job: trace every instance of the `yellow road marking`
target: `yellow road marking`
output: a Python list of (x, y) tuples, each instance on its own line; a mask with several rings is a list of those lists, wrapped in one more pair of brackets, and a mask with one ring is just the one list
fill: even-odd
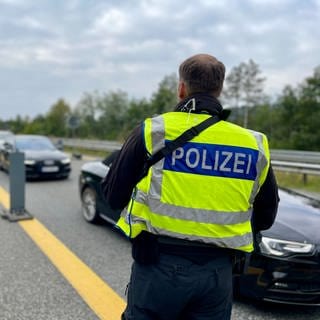
[[(118, 295), (97, 275), (72, 252), (49, 231), (36, 219), (31, 220), (22, 220), (18, 222), (24, 230), (56, 267), (75, 289), (83, 299), (96, 314), (100, 319), (115, 320), (119, 320), (125, 307), (125, 301)], [(0, 201), (8, 210), (10, 201), (8, 193), (0, 187)]]
[(6, 190), (0, 187), (0, 201), (6, 209), (9, 209), (10, 205), (10, 200), (9, 195), (6, 191)]

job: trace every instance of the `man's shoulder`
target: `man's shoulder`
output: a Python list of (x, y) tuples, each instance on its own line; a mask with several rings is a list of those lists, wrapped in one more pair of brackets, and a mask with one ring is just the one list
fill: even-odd
[(224, 121), (225, 124), (231, 128), (232, 128), (241, 132), (241, 131), (244, 132), (255, 135), (258, 135), (266, 137), (266, 135), (262, 132), (255, 130), (254, 130), (250, 128), (246, 128), (242, 126), (228, 121)]

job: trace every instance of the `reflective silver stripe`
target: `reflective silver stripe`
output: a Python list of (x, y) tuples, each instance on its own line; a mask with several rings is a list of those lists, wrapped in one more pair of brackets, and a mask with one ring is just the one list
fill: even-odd
[(152, 144), (152, 148), (151, 153), (153, 154), (165, 146), (165, 142), (164, 137), (165, 137), (164, 126), (164, 119), (162, 116), (158, 116), (151, 119), (151, 124)]
[(152, 166), (152, 174), (150, 188), (149, 194), (150, 192), (150, 197), (160, 200), (161, 196), (161, 188), (163, 175), (162, 174), (162, 170), (164, 163), (164, 159), (162, 159)]
[(263, 136), (261, 133), (251, 130), (249, 130), (252, 134), (256, 140), (258, 145), (259, 153), (257, 164), (257, 177), (254, 182), (249, 201), (250, 204), (253, 204), (256, 195), (257, 195), (259, 188), (260, 179), (263, 169), (267, 166), (268, 162), (268, 161), (266, 157), (265, 152), (263, 145)]
[[(162, 116), (159, 116), (151, 119), (152, 123), (151, 131), (152, 137), (152, 154), (163, 148), (165, 145), (164, 119)], [(162, 170), (164, 162), (164, 159), (162, 159), (156, 163), (152, 167), (152, 174), (150, 188), (150, 196), (160, 200), (162, 180)]]
[[(145, 222), (149, 232), (157, 235), (161, 235), (181, 239), (192, 241), (202, 242), (203, 243), (210, 244), (221, 247), (234, 248), (234, 249), (252, 244), (253, 240), (252, 234), (251, 232), (240, 236), (227, 237), (223, 238), (215, 238), (211, 236), (209, 237), (201, 235), (188, 235), (180, 233), (169, 231), (165, 229), (152, 226), (148, 221)], [(131, 215), (131, 223), (141, 223), (141, 218)]]
[[(173, 218), (190, 221), (215, 224), (224, 225), (231, 225), (246, 222), (250, 219), (252, 211), (250, 208), (247, 212), (225, 212), (209, 210), (190, 208), (183, 207), (183, 208), (178, 207), (163, 203), (157, 199), (151, 198), (149, 197), (143, 192), (139, 190), (136, 195), (135, 201), (147, 205), (153, 213), (163, 216), (167, 216)], [(146, 203), (146, 198), (148, 198), (148, 202)]]

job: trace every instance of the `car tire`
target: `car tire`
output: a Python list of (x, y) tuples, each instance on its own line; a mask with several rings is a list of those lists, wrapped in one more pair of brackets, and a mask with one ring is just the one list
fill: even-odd
[(96, 224), (101, 223), (102, 220), (97, 210), (96, 205), (96, 198), (97, 196), (95, 190), (90, 187), (86, 186), (83, 190), (81, 194), (81, 208), (82, 214), (85, 220), (90, 223)]

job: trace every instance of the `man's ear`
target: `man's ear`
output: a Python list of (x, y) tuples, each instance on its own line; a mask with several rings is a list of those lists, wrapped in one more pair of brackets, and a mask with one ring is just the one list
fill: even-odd
[(180, 81), (178, 87), (178, 98), (181, 100), (185, 99), (187, 96), (187, 92), (185, 83), (182, 81)]

